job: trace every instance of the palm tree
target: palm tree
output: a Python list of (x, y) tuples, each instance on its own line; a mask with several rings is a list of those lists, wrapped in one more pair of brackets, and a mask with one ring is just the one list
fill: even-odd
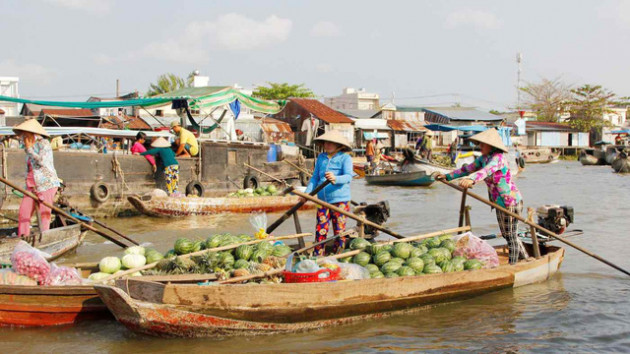
[(148, 93), (147, 91), (147, 96), (153, 96), (177, 90), (186, 87), (185, 80), (171, 73), (167, 73), (159, 76), (155, 84), (151, 84)]

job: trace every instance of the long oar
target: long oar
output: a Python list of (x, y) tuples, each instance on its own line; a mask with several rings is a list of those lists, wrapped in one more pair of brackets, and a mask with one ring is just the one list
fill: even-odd
[[(396, 240), (393, 240), (378, 244), (391, 244), (401, 242), (410, 242), (433, 237), (445, 234), (449, 234), (464, 231), (469, 231), (471, 226), (461, 227), (438, 231), (420, 235), (408, 237)], [(237, 283), (253, 279), (262, 278), (277, 275), (283, 272), (286, 268), (276, 268), (261, 274), (250, 275), (232, 278), (218, 282), (218, 284), (222, 284)], [(362, 250), (355, 250), (349, 252), (318, 258), (317, 263), (321, 263), (326, 259), (332, 258), (335, 259), (350, 257), (364, 251)]]
[(0, 178), (0, 182), (5, 184), (22, 193), (25, 197), (29, 197), (34, 200), (38, 203), (43, 205), (53, 210), (57, 213), (64, 216), (69, 219), (89, 230), (107, 239), (117, 245), (123, 248), (129, 247), (128, 245), (97, 229), (90, 225), (85, 223), (59, 208), (46, 202), (39, 200), (39, 198), (30, 192), (1, 177)]
[(75, 214), (77, 213), (93, 222), (98, 225), (106, 229), (127, 240), (135, 245), (139, 245), (140, 244), (136, 241), (123, 234), (119, 231), (109, 226), (104, 223), (99, 221), (94, 218), (90, 217), (79, 211), (69, 206), (71, 209), (71, 213), (74, 209)]
[[(488, 200), (470, 191), (467, 191), (467, 195), (506, 214), (511, 216), (524, 223), (539, 230), (544, 233), (576, 249), (581, 252), (598, 260), (603, 263), (608, 265), (630, 276), (630, 272), (599, 256), (569, 241), (555, 233), (537, 224), (527, 220), (519, 215)], [(464, 192), (464, 188), (452, 184), (440, 178), (441, 182), (461, 192)]]
[(289, 186), (289, 184), (287, 182), (276, 177), (261, 170), (246, 163), (243, 163), (244, 166), (254, 170), (255, 171), (259, 172), (261, 174), (273, 179), (274, 180), (287, 186)]
[[(267, 234), (270, 234), (285, 221), (305, 204), (307, 200), (300, 200), (299, 202), (287, 211), (269, 226), (266, 231)], [(325, 187), (331, 183), (328, 180), (316, 187), (313, 191), (308, 194), (315, 195)], [(293, 187), (289, 187), (290, 191), (289, 192), (293, 191)]]

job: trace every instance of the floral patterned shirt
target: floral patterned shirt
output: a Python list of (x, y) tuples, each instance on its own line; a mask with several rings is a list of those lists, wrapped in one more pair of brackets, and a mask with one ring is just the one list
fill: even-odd
[(521, 193), (513, 182), (510, 170), (504, 153), (495, 153), (489, 156), (480, 156), (472, 163), (454, 171), (446, 175), (448, 181), (458, 178), (466, 176), (475, 182), (483, 180), (486, 182), (491, 200), (502, 207), (508, 207), (518, 205), (522, 199)]
[(35, 188), (37, 192), (43, 192), (52, 188), (59, 187), (60, 183), (54, 166), (52, 149), (49, 141), (38, 137), (32, 147), (26, 149), (26, 161), (27, 169), (26, 174), (29, 175), (29, 166), (31, 167), (33, 177), (35, 184)]

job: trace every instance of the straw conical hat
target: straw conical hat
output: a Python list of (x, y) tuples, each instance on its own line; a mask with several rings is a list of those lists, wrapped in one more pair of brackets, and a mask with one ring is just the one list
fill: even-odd
[(153, 147), (158, 148), (171, 147), (171, 145), (165, 138), (161, 137), (160, 137), (151, 143), (152, 148)]
[(39, 122), (35, 119), (29, 119), (19, 124), (12, 129), (16, 134), (20, 131), (30, 132), (45, 137), (49, 137), (49, 135)]
[(344, 147), (345, 150), (352, 150), (351, 146), (349, 142), (339, 131), (335, 130), (332, 130), (325, 133), (318, 137), (313, 141), (318, 142), (322, 142), (326, 141), (335, 143), (340, 145)]
[(496, 129), (492, 128), (480, 133), (474, 135), (469, 138), (469, 140), (487, 144), (505, 152), (508, 152), (508, 150), (504, 144), (503, 145), (502, 139)]

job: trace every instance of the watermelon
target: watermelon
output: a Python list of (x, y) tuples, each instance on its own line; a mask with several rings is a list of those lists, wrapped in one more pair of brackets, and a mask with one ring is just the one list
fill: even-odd
[(238, 259), (234, 264), (234, 269), (246, 269), (249, 267), (249, 263), (247, 260), (243, 259)]
[(254, 252), (254, 248), (252, 246), (248, 245), (240, 245), (235, 249), (234, 253), (237, 259), (248, 261), (251, 257), (253, 252)]
[(455, 270), (455, 268), (452, 262), (448, 261), (444, 261), (441, 265), (441, 268), (444, 273), (448, 273), (456, 271)]
[(241, 242), (239, 240), (234, 238), (231, 236), (224, 236), (221, 239), (220, 243), (219, 241), (219, 247), (223, 247), (233, 245)]
[(254, 193), (259, 195), (266, 191), (264, 188), (260, 187), (259, 187), (255, 189), (254, 192)]
[(270, 242), (266, 241), (265, 241), (258, 243), (256, 247), (257, 250), (264, 250), (270, 253), (273, 251), (273, 246)]
[(235, 261), (234, 257), (233, 256), (230, 252), (219, 252), (218, 255), (218, 259), (217, 257), (220, 266), (226, 268), (232, 267), (234, 265)]
[(398, 269), (397, 274), (401, 276), (413, 276), (416, 274), (414, 270), (410, 267), (406, 266), (403, 266)]
[(378, 266), (374, 264), (368, 264), (364, 266), (370, 273), (370, 274), (378, 272), (380, 272), (380, 270)]
[(253, 261), (260, 263), (262, 263), (265, 259), (269, 257), (270, 253), (267, 250), (263, 249), (256, 249), (252, 254), (250, 259)]
[(454, 241), (450, 239), (446, 239), (441, 242), (440, 247), (448, 249), (451, 254), (455, 249), (455, 243)]
[(454, 264), (458, 263), (462, 263), (462, 264), (468, 260), (465, 257), (461, 256), (456, 256), (451, 259), (451, 260)]
[(425, 246), (429, 249), (435, 248), (439, 247), (442, 241), (438, 236), (436, 236), (432, 238), (426, 240)]
[(384, 250), (384, 248), (385, 248), (383, 244), (374, 243), (367, 247), (366, 250), (367, 252), (374, 256)]
[(176, 240), (174, 247), (175, 252), (179, 255), (191, 253), (194, 247), (194, 243), (188, 239), (186, 238), (181, 238)]
[(364, 250), (370, 245), (369, 241), (359, 237), (354, 239), (350, 242), (349, 247), (352, 250)]
[(382, 251), (377, 254), (373, 256), (373, 261), (375, 265), (380, 267), (391, 260), (391, 254), (387, 251)]
[(389, 252), (391, 252), (392, 248), (393, 250), (393, 245), (391, 244), (387, 244), (383, 245), (383, 250), (385, 250)]
[(395, 257), (390, 260), (391, 262), (395, 262), (401, 265), (405, 262), (405, 260), (401, 258), (400, 258)]
[(394, 272), (389, 272), (391, 273), (385, 273), (385, 278), (392, 278), (399, 277), (399, 275), (398, 274)]
[(431, 264), (435, 265), (436, 263), (434, 258), (428, 253), (422, 254), (419, 258), (424, 262), (425, 266), (429, 264)]
[(361, 252), (359, 253), (353, 257), (352, 262), (359, 265), (364, 266), (365, 266), (370, 262), (370, 258), (371, 258), (369, 254), (365, 252)]
[(419, 257), (427, 252), (426, 247), (422, 246), (420, 246), (424, 248), (416, 247), (412, 248), (411, 252), (410, 253), (410, 258), (413, 257), (417, 258), (418, 257)]
[(464, 263), (464, 268), (467, 270), (481, 269), (483, 267), (483, 263), (480, 261), (476, 259), (470, 259)]
[(235, 236), (242, 242), (247, 242), (252, 241), (252, 239), (249, 235), (243, 234), (239, 234), (241, 235)]
[(168, 259), (176, 257), (177, 255), (174, 249), (171, 249), (164, 254), (164, 258), (166, 258)]
[(442, 248), (433, 248), (429, 250), (428, 254), (432, 256), (435, 260), (435, 262), (439, 264), (446, 260), (448, 260)]
[(205, 243), (206, 249), (209, 249), (218, 247), (222, 239), (222, 235), (218, 234), (216, 234), (207, 238)]
[(395, 272), (400, 268), (402, 267), (402, 264), (395, 262), (390, 261), (386, 263), (381, 267), (381, 271), (385, 274)]
[(455, 262), (451, 260), (450, 262), (453, 264), (454, 270), (456, 272), (463, 271), (465, 267), (464, 266), (464, 262)]
[(412, 258), (407, 259), (405, 265), (411, 268), (416, 272), (422, 272), (424, 268), (424, 261), (420, 258), (414, 257), (410, 257)]
[[(348, 256), (350, 257), (339, 258), (338, 261), (342, 263), (350, 263), (352, 256)], [(351, 250), (347, 249), (343, 251), (342, 254), (345, 253), (351, 252)]]
[(380, 278), (384, 278), (384, 274), (379, 271), (377, 271), (375, 272), (370, 274), (371, 278), (375, 278), (373, 279)]
[(145, 253), (147, 264), (154, 263), (159, 261), (165, 257), (159, 252), (154, 249), (147, 249)]
[(452, 239), (453, 237), (453, 236), (449, 234), (445, 234), (440, 236), (439, 237), (440, 241), (443, 241), (448, 239)]
[(203, 249), (205, 249), (204, 245), (204, 241), (195, 241), (193, 244), (193, 248), (192, 252), (197, 252)]
[(272, 185), (267, 186), (266, 191), (272, 195), (277, 193), (277, 191), (278, 191), (276, 186), (272, 184)]
[(272, 255), (276, 257), (283, 257), (291, 253), (292, 252), (291, 248), (283, 244), (281, 244), (279, 245), (273, 246)]
[(413, 247), (409, 244), (400, 242), (402, 243), (396, 243), (393, 247), (392, 251), (391, 251), (393, 256), (396, 257), (400, 258), (405, 259), (409, 258), (411, 251)]
[(434, 264), (429, 264), (424, 266), (423, 273), (426, 274), (434, 274), (443, 273), (442, 269), (438, 266)]

